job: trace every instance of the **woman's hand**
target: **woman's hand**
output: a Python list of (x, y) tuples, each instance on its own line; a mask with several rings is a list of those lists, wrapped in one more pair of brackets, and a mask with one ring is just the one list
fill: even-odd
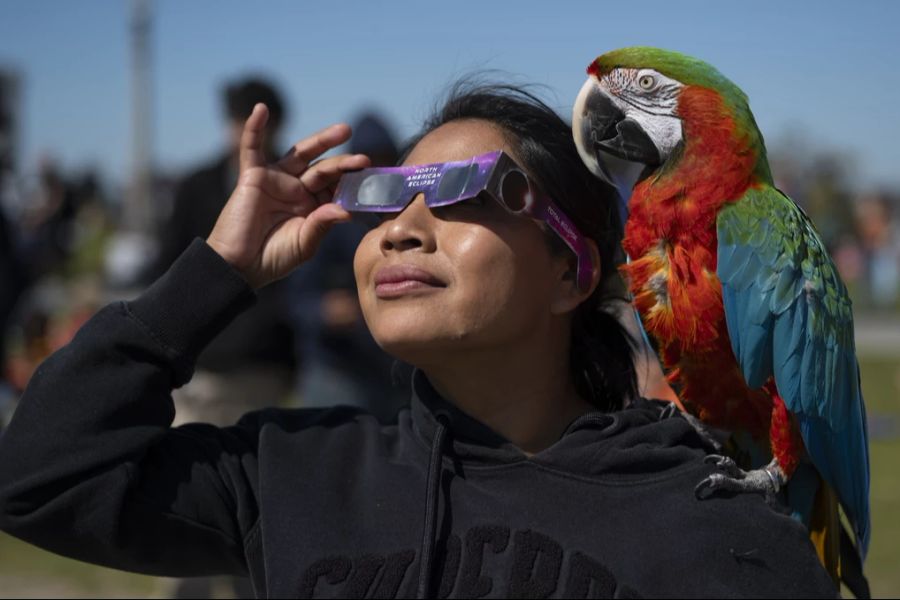
[(263, 130), (268, 117), (268, 111), (264, 104), (257, 104), (244, 126), (240, 144), (240, 174), (236, 188), (222, 211), (207, 241), (210, 246), (245, 277), (250, 285), (256, 289), (287, 274), (314, 254), (323, 236), (333, 225), (350, 219), (350, 213), (331, 202), (334, 188), (343, 172), (369, 167), (369, 159), (363, 155), (338, 155), (312, 163), (318, 156), (348, 140), (351, 133), (349, 126), (343, 124), (333, 125), (299, 142), (280, 161), (266, 166), (262, 149)]

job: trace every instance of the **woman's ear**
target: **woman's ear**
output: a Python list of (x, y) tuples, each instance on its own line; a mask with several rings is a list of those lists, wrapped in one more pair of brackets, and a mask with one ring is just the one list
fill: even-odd
[(582, 290), (577, 284), (577, 258), (570, 252), (566, 252), (566, 269), (560, 269), (560, 276), (557, 282), (557, 288), (551, 308), (553, 314), (561, 315), (573, 311), (583, 302), (592, 295), (599, 284), (602, 275), (601, 270), (600, 257), (597, 245), (593, 239), (586, 239), (591, 261), (591, 277), (590, 284), (586, 290)]

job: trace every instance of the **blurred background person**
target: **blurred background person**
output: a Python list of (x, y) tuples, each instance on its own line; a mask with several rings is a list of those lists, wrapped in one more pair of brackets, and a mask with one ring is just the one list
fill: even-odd
[[(315, 256), (296, 270), (288, 279), (290, 312), (295, 331), (301, 367), (298, 374), (298, 393), (303, 407), (343, 404), (357, 406), (370, 412), (383, 421), (391, 418), (409, 396), (404, 390), (403, 368), (396, 369), (396, 377), (392, 377), (394, 361), (377, 346), (362, 318), (353, 269), (354, 253), (369, 227), (358, 219), (334, 227), (324, 239)], [(394, 166), (399, 158), (398, 145), (384, 118), (375, 112), (369, 111), (361, 114), (351, 124), (353, 134), (347, 151), (352, 154), (361, 153), (369, 156), (374, 166)]]
[(112, 227), (105, 198), (95, 172), (89, 169), (77, 174), (66, 174), (56, 160), (46, 155), (40, 159), (32, 187), (19, 184), (20, 208), (2, 215), (0, 230), (0, 329), (2, 333), (0, 353), (0, 379), (5, 380), (5, 412), (9, 412), (37, 366), (52, 352), (66, 343), (80, 326), (100, 306), (102, 281), (99, 272), (105, 250), (105, 240)]
[(70, 255), (72, 231), (72, 226), (77, 210), (77, 192), (74, 185), (66, 180), (58, 163), (51, 155), (45, 155), (39, 161), (37, 186), (29, 195), (29, 200), (21, 220), (21, 253), (26, 262), (31, 279), (35, 280), (58, 270)]
[(882, 193), (869, 193), (859, 197), (855, 204), (855, 221), (864, 263), (863, 282), (863, 294), (873, 308), (880, 310), (896, 310), (900, 301), (900, 227), (893, 217), (894, 206), (887, 195)]
[(2, 429), (6, 416), (11, 409), (11, 405), (14, 397), (11, 389), (6, 380), (6, 338), (12, 315), (18, 299), (25, 287), (24, 274), (15, 251), (15, 244), (12, 238), (13, 231), (6, 217), (2, 204), (0, 204), (0, 429)]
[[(175, 393), (176, 414), (175, 425), (193, 421), (207, 422), (222, 426), (235, 423), (245, 412), (286, 401), (291, 393), (295, 364), (292, 332), (287, 316), (283, 285), (274, 285), (260, 291), (256, 305), (237, 319), (200, 355), (194, 379)], [(279, 131), (285, 117), (284, 105), (280, 94), (273, 84), (256, 76), (226, 83), (222, 93), (228, 146), (214, 160), (189, 173), (176, 187), (171, 214), (160, 231), (158, 259), (146, 275), (147, 283), (162, 275), (195, 237), (207, 238), (239, 175), (237, 149), (242, 125), (256, 103), (265, 103), (271, 111), (263, 145), (269, 161), (275, 158)]]

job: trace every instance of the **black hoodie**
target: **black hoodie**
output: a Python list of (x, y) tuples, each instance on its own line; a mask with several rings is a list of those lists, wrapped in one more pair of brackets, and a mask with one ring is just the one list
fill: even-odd
[(253, 300), (253, 293), (235, 272), (199, 239), (156, 284), (137, 300), (107, 306), (37, 371), (8, 430), (0, 438), (0, 524), (3, 530), (52, 551), (112, 567), (169, 576), (227, 573), (249, 575), (259, 597), (645, 597), (834, 596), (838, 593), (817, 559), (803, 527), (753, 495), (696, 500), (692, 488), (710, 472), (703, 443), (687, 422), (647, 400), (614, 414), (594, 413), (576, 419), (557, 443), (530, 458), (490, 429), (441, 399), (421, 372), (415, 375), (411, 405), (389, 426), (353, 409), (266, 410), (246, 415), (237, 425), (225, 429), (197, 423), (170, 429), (174, 411), (169, 391), (189, 380), (194, 359), (215, 333)]

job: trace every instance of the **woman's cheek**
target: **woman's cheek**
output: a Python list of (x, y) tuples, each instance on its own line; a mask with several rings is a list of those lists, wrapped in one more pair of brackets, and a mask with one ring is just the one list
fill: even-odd
[(354, 255), (353, 266), (357, 287), (361, 293), (367, 287), (368, 283), (374, 263), (380, 253), (380, 246), (379, 237), (376, 229), (368, 231), (359, 244)]
[(456, 278), (455, 310), (459, 337), (468, 337), (500, 328), (519, 310), (518, 303), (529, 300), (517, 297), (518, 281), (523, 275), (513, 248), (504, 240), (488, 230), (467, 237), (455, 248)]

